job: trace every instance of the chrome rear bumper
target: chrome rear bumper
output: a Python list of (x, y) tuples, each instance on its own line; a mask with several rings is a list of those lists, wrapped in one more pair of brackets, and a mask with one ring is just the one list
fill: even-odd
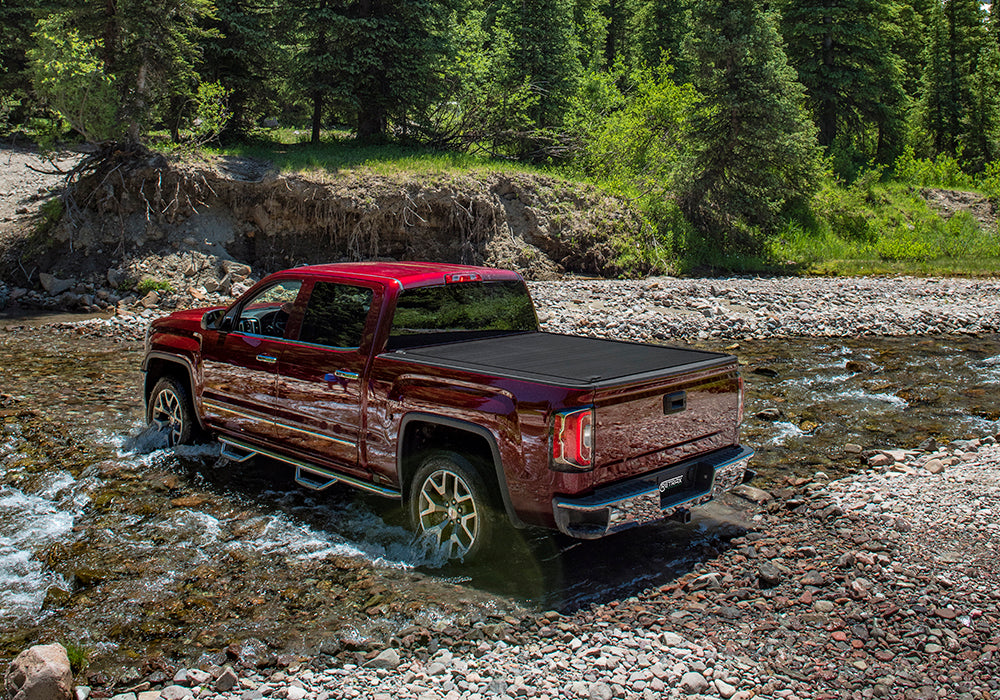
[(553, 500), (553, 511), (558, 529), (565, 534), (579, 539), (595, 539), (635, 526), (665, 519), (688, 521), (690, 508), (704, 503), (746, 481), (754, 474), (747, 469), (747, 463), (754, 453), (750, 448), (735, 446), (721, 449), (698, 458), (677, 464), (595, 490), (592, 494), (580, 497), (557, 496)]

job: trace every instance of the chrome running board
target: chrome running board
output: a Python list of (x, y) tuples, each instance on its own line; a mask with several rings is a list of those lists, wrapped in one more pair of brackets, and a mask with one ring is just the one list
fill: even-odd
[(316, 490), (323, 490), (335, 483), (340, 482), (356, 488), (390, 498), (401, 499), (402, 495), (400, 491), (389, 487), (381, 486), (350, 476), (338, 473), (280, 453), (246, 444), (229, 437), (220, 437), (219, 441), (223, 444), (223, 455), (228, 456), (231, 447), (236, 449), (235, 454), (241, 456), (237, 461), (244, 461), (257, 454), (290, 464), (296, 467), (295, 481), (304, 487)]

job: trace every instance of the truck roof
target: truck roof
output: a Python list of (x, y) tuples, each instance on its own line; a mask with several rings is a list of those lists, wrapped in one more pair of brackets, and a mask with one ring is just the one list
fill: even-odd
[(444, 284), (448, 275), (473, 275), (475, 280), (515, 280), (522, 279), (516, 272), (491, 268), (447, 263), (421, 262), (355, 262), (314, 265), (295, 268), (294, 272), (307, 272), (316, 276), (332, 275), (345, 275), (363, 278), (396, 281), (402, 289)]

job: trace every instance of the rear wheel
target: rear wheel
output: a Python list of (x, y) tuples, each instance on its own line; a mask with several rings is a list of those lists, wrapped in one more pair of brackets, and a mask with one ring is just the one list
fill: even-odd
[(192, 443), (196, 433), (194, 411), (187, 389), (180, 381), (173, 377), (166, 376), (159, 379), (152, 390), (147, 403), (147, 424), (153, 425), (166, 434), (169, 446)]
[(488, 548), (495, 531), (495, 515), (484, 481), (473, 465), (465, 458), (455, 453), (445, 452), (433, 452), (425, 458), (414, 477), (410, 494), (410, 513), (412, 526), (418, 534), (424, 537), (450, 560), (474, 560)]

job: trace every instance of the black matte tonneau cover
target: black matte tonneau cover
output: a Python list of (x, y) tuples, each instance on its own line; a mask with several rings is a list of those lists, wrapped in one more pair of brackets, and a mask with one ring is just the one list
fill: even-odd
[(668, 376), (671, 370), (686, 372), (737, 363), (732, 355), (699, 350), (541, 332), (531, 332), (421, 347), (415, 347), (388, 352), (382, 356), (404, 358), (408, 361), (573, 388), (598, 388), (628, 381), (640, 381), (650, 376)]

